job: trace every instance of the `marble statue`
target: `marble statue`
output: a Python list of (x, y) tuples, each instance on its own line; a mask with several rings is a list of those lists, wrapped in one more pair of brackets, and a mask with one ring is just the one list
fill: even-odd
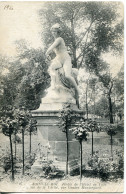
[[(45, 97), (41, 99), (41, 103), (39, 109), (32, 111), (32, 115), (37, 121), (37, 127), (38, 135), (39, 147), (35, 162), (31, 169), (35, 172), (42, 172), (42, 166), (50, 160), (53, 161), (53, 165), (58, 169), (65, 172), (66, 170), (66, 160), (67, 156), (66, 145), (66, 135), (63, 131), (59, 129), (59, 114), (63, 107), (64, 103), (70, 103), (72, 111), (78, 115), (82, 117), (83, 112), (78, 109), (78, 101), (79, 91), (77, 83), (77, 79), (78, 71), (77, 69), (72, 68), (71, 58), (68, 53), (63, 39), (60, 36), (61, 28), (59, 24), (56, 24), (52, 26), (51, 30), (54, 37), (54, 42), (49, 48), (46, 53), (46, 56), (49, 61), (50, 65), (48, 70), (51, 77), (51, 85), (48, 89)], [(69, 146), (69, 170), (71, 171), (78, 168), (78, 162), (80, 155), (79, 153), (80, 147), (78, 140), (74, 139), (70, 131), (68, 134), (69, 140), (68, 142)], [(50, 57), (51, 52), (55, 52), (56, 56), (52, 61)]]
[[(70, 55), (69, 55), (66, 47), (63, 38), (60, 37), (61, 29), (60, 25), (58, 24), (56, 24), (52, 26), (51, 31), (54, 38), (54, 42), (53, 43), (48, 49), (46, 53), (46, 55), (47, 59), (51, 61), (51, 63), (49, 69), (49, 73), (51, 77), (51, 86), (48, 90), (48, 93), (45, 99), (43, 99), (45, 103), (45, 100), (49, 102), (49, 103), (62, 102), (64, 103), (65, 102), (77, 104), (78, 102), (79, 90), (77, 84), (77, 78), (78, 70), (74, 68), (72, 68), (71, 58)], [(53, 52), (55, 52), (56, 56), (52, 61), (49, 55)]]

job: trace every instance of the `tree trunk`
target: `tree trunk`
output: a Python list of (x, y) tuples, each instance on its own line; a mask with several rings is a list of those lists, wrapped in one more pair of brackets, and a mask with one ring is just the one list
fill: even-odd
[(24, 130), (22, 126), (22, 155), (23, 159), (22, 157), (23, 161), (23, 170), (22, 174), (24, 175)]
[(77, 64), (76, 51), (76, 43), (75, 38), (74, 25), (74, 20), (72, 17), (71, 21), (71, 25), (72, 37), (72, 45), (73, 49), (72, 47), (73, 55), (73, 67), (76, 68), (77, 68)]
[(109, 95), (108, 99), (109, 101), (109, 111), (110, 123), (113, 123), (113, 117), (112, 106), (112, 102), (110, 94)]
[(86, 102), (86, 116), (88, 120), (88, 104)]
[(92, 132), (92, 157), (93, 155), (93, 130)]
[(11, 165), (12, 177), (12, 181), (14, 181), (14, 168), (13, 155), (13, 149), (12, 144), (11, 133), (9, 136), (10, 141), (10, 145), (11, 157)]
[(15, 161), (16, 159), (16, 128), (15, 130)]
[(77, 68), (76, 53), (76, 49), (74, 48), (73, 48), (73, 68)]
[(112, 135), (111, 133), (111, 156), (113, 159), (113, 153), (112, 148), (113, 144)]
[(119, 114), (120, 122), (122, 120), (122, 116), (121, 113)]
[(31, 155), (31, 128), (29, 133), (30, 137), (30, 148), (29, 152)]
[(95, 102), (95, 85), (94, 87), (94, 118), (96, 113)]
[(87, 84), (86, 93), (86, 116), (88, 120), (88, 108), (87, 95), (88, 86)]
[(82, 179), (82, 141), (80, 141), (80, 182)]
[(68, 142), (68, 130), (66, 125), (66, 141), (67, 145), (65, 146), (67, 146), (66, 150), (67, 148), (67, 152), (66, 165), (66, 175), (68, 175), (68, 161), (69, 157), (68, 159), (69, 150), (68, 145), (69, 147)]

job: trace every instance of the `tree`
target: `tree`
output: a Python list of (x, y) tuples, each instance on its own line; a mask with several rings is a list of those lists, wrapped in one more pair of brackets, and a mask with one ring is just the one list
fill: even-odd
[[(82, 76), (79, 81), (79, 83), (81, 90), (80, 101), (81, 109), (85, 109), (84, 113), (85, 111), (86, 113), (86, 117), (88, 120), (89, 108), (89, 107), (92, 102), (92, 90), (91, 90), (89, 82), (90, 82), (90, 76), (92, 75), (88, 74), (88, 76), (86, 73), (87, 76), (83, 76), (83, 73)], [(86, 79), (84, 78), (86, 77)]]
[(86, 112), (86, 116), (88, 120), (89, 109), (89, 105), (92, 100), (92, 93), (89, 88), (89, 80), (86, 80), (86, 85), (85, 98), (85, 102)]
[(31, 118), (30, 118), (28, 126), (26, 130), (29, 131), (30, 143), (29, 148), (29, 152), (31, 156), (31, 144), (32, 140), (31, 139), (32, 133), (36, 131), (37, 127), (36, 128), (37, 121)]
[(18, 54), (18, 59), (12, 63), (12, 66), (16, 75), (17, 73), (19, 77), (20, 75), (19, 76), (20, 71), (22, 73), (20, 82), (18, 85), (18, 92), (17, 90), (18, 95), (17, 95), (15, 100), (15, 104), (17, 107), (21, 107), (23, 106), (27, 109), (32, 110), (37, 109), (39, 106), (41, 101), (41, 97), (45, 95), (45, 89), (48, 88), (48, 87), (50, 83), (50, 77), (47, 71), (48, 69), (48, 63), (47, 63), (42, 49), (37, 49), (29, 48), (27, 44), (27, 43), (24, 42), (24, 40), (19, 40), (21, 41), (17, 41), (16, 44), (18, 48), (19, 56)]
[(66, 146), (67, 146), (66, 150), (67, 154), (66, 163), (66, 175), (68, 175), (68, 164), (69, 158), (67, 157), (69, 157), (68, 153), (69, 149), (68, 138), (68, 131), (70, 127), (70, 125), (72, 121), (73, 115), (73, 110), (72, 112), (71, 105), (69, 103), (65, 103), (63, 107), (63, 108), (60, 113), (59, 119), (60, 123), (59, 121), (59, 127), (62, 131), (66, 133)]
[(0, 101), (0, 106), (1, 116), (4, 116), (5, 111), (6, 111), (8, 106), (10, 107), (14, 107), (14, 101), (16, 97), (16, 88), (17, 88), (15, 76), (14, 78), (11, 73), (10, 74), (10, 70), (7, 75), (8, 76), (3, 76), (2, 83), (2, 92), (0, 98), (1, 98)]
[(44, 26), (42, 33), (42, 39), (45, 44), (45, 49), (52, 40), (52, 36), (50, 36), (51, 32), (50, 31), (51, 26), (55, 23), (60, 23), (63, 30), (62, 36), (64, 39), (73, 60), (73, 66), (79, 68), (84, 66), (89, 70), (93, 72), (97, 73), (102, 70), (103, 66), (101, 62), (101, 53), (107, 52), (111, 50), (115, 50), (119, 52), (122, 50), (121, 44), (123, 27), (123, 22), (117, 23), (116, 19), (118, 16), (117, 9), (120, 5), (119, 3), (111, 2), (50, 2), (46, 2), (43, 9), (40, 9), (39, 14), (41, 20), (42, 26)]
[(7, 74), (8, 74), (8, 70), (9, 60), (7, 57), (0, 55), (0, 103), (1, 101), (0, 105), (0, 109), (3, 102), (2, 96), (4, 91), (4, 80)]
[(119, 72), (115, 78), (114, 81), (114, 90), (115, 100), (116, 112), (120, 119), (120, 121), (122, 120), (124, 113), (124, 66), (122, 66)]
[(91, 119), (88, 119), (87, 123), (88, 121), (88, 131), (91, 132), (92, 136), (92, 157), (94, 152), (93, 146), (94, 144), (93, 141), (93, 134), (96, 130), (96, 132), (100, 132), (100, 127), (97, 122)]
[(120, 72), (114, 77), (107, 71), (103, 73), (105, 74), (100, 75), (99, 73), (99, 82), (101, 82), (104, 88), (104, 95), (107, 97), (108, 101), (109, 118), (111, 124), (114, 123), (113, 113), (117, 111), (117, 113), (119, 109), (120, 109), (122, 113), (121, 113), (123, 116), (123, 108), (124, 96), (123, 98), (124, 92), (124, 75), (123, 66), (120, 70)]
[(88, 132), (89, 128), (87, 120), (86, 120), (83, 118), (82, 117), (78, 123), (77, 122), (77, 127), (72, 128), (69, 130), (73, 131), (73, 135), (74, 134), (76, 139), (79, 141), (80, 145), (80, 182), (82, 178), (82, 163), (83, 165), (82, 158), (82, 152), (83, 154), (82, 146), (82, 142), (83, 140), (87, 141)]
[(96, 92), (99, 92), (99, 83), (97, 77), (93, 75), (90, 73), (83, 72), (83, 74), (81, 71), (81, 75), (79, 79), (79, 84), (81, 91), (80, 100), (81, 108), (84, 109), (85, 109), (86, 115), (87, 120), (88, 118), (89, 113), (91, 113), (95, 115), (95, 109), (96, 99), (95, 101), (96, 96)]
[(104, 93), (103, 94), (100, 98), (95, 104), (95, 113), (96, 115), (101, 117), (104, 118), (108, 118), (109, 116), (108, 99), (107, 101), (106, 97)]
[[(21, 40), (16, 42), (18, 53), (16, 60), (11, 61), (7, 59), (0, 58), (0, 60), (2, 64), (1, 66), (3, 74), (1, 74), (0, 83), (1, 81), (0, 92), (1, 90), (0, 97), (0, 101), (1, 99), (0, 106), (1, 112), (3, 112), (3, 109), (6, 109), (6, 106), (10, 105), (19, 108), (23, 106), (30, 110), (33, 110), (38, 108), (40, 104), (41, 100), (41, 97), (45, 95), (45, 89), (49, 86), (50, 82), (50, 77), (47, 71), (48, 69), (48, 63), (47, 63), (42, 49), (34, 49), (30, 47), (28, 47), (27, 43), (23, 40)], [(5, 68), (7, 69), (7, 73), (5, 75), (4, 71), (4, 67)]]
[(12, 135), (16, 129), (17, 127), (17, 121), (14, 117), (13, 115), (14, 111), (13, 109), (10, 109), (9, 106), (5, 113), (4, 117), (1, 118), (1, 122), (0, 123), (2, 127), (3, 134), (9, 137), (10, 142), (10, 146), (11, 162), (11, 167), (12, 177), (12, 181), (14, 181), (14, 163), (13, 152), (12, 139)]
[(24, 133), (26, 129), (28, 124), (29, 124), (29, 120), (30, 114), (28, 110), (26, 110), (23, 106), (22, 109), (18, 109), (16, 112), (17, 117), (18, 121), (18, 123), (20, 127), (22, 134), (22, 156), (23, 170), (22, 172), (24, 176), (24, 166), (25, 168), (24, 159)]
[(115, 131), (116, 127), (117, 126), (110, 124), (111, 125), (107, 126), (107, 133), (110, 137), (111, 153), (112, 160), (113, 158), (113, 148), (112, 150), (113, 146), (113, 136), (117, 134), (117, 133), (116, 129)]
[(103, 85), (106, 90), (105, 92), (107, 96), (109, 108), (109, 115), (110, 123), (111, 123), (115, 122), (113, 120), (113, 111), (112, 96), (111, 98), (113, 86), (114, 80), (110, 74), (107, 74), (107, 72), (103, 75), (99, 75), (99, 81), (102, 82)]
[(97, 78), (93, 77), (90, 81), (89, 84), (93, 94), (92, 96), (93, 100), (92, 98), (93, 102), (93, 110), (94, 108), (93, 112), (95, 117), (96, 111), (96, 92), (98, 88), (97, 86), (98, 86)]
[(17, 149), (17, 143), (19, 140), (20, 139), (17, 134), (19, 130), (19, 126), (17, 122), (17, 125), (14, 131), (14, 138), (12, 139), (15, 145), (15, 160), (16, 162)]

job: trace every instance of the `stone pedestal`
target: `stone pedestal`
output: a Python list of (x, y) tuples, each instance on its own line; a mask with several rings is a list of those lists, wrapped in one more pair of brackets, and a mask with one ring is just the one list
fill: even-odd
[[(40, 172), (42, 169), (42, 165), (47, 162), (51, 160), (53, 161), (53, 165), (60, 170), (65, 171), (66, 169), (67, 148), (66, 135), (59, 127), (59, 117), (60, 111), (63, 107), (63, 103), (44, 103), (43, 101), (43, 104), (41, 104), (39, 109), (32, 112), (32, 116), (37, 120), (37, 127), (39, 142), (40, 142), (39, 146), (36, 160), (31, 169), (35, 172)], [(71, 171), (74, 169), (78, 168), (78, 163), (80, 155), (79, 151), (80, 147), (79, 143), (75, 138), (73, 134), (69, 130), (68, 135), (68, 149), (69, 167), (69, 171)], [(71, 104), (73, 111), (77, 113), (81, 116), (82, 116), (83, 112), (79, 110), (75, 104)]]
[[(47, 95), (42, 99), (42, 103), (40, 105), (39, 109), (32, 112), (32, 116), (37, 120), (37, 126), (39, 142), (40, 142), (39, 146), (36, 160), (31, 169), (35, 171), (35, 172), (39, 171), (39, 173), (42, 169), (42, 165), (52, 160), (53, 161), (53, 165), (60, 170), (66, 171), (67, 149), (66, 133), (62, 132), (62, 131), (59, 127), (59, 118), (60, 112), (63, 108), (64, 103), (68, 103), (71, 104), (71, 109), (72, 107), (73, 112), (78, 113), (78, 115), (82, 115), (84, 113), (78, 109), (76, 103), (76, 99), (74, 87), (73, 89), (68, 79), (65, 77), (65, 73), (63, 67), (59, 69), (55, 70), (56, 69), (51, 68), (51, 64), (49, 68), (49, 73), (51, 77), (51, 86), (49, 87), (47, 91)], [(68, 151), (69, 169), (70, 171), (77, 168), (78, 167), (79, 155), (79, 151), (80, 147), (79, 143), (75, 138), (73, 134), (69, 130), (68, 135)], [(72, 70), (72, 75), (75, 80), (77, 77), (77, 70), (73, 69)]]

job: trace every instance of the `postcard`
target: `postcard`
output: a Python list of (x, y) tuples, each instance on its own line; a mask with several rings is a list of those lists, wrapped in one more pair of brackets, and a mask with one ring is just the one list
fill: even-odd
[(4, 1), (0, 3), (0, 120), (0, 189), (1, 193), (6, 192), (14, 193), (21, 192), (62, 192), (105, 193), (116, 192), (120, 193), (124, 191), (124, 58), (123, 54), (124, 50), (124, 4), (120, 1), (23, 1)]

